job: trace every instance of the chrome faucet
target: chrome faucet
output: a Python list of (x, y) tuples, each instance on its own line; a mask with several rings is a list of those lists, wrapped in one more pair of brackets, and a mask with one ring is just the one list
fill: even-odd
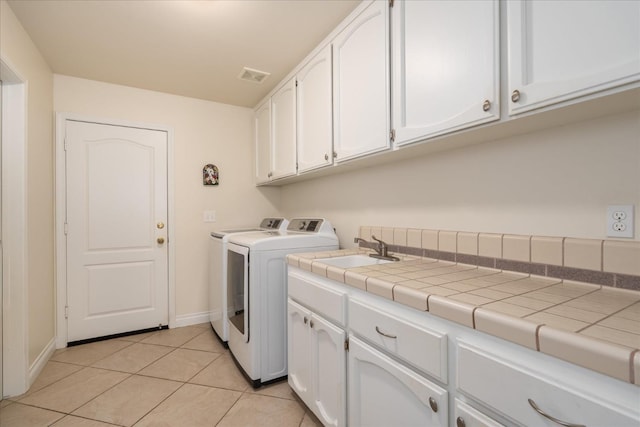
[(365, 240), (361, 238), (357, 237), (354, 238), (354, 243), (366, 243), (364, 244), (370, 243)]
[[(372, 239), (378, 242), (377, 246), (373, 248), (377, 253), (368, 255), (375, 258), (396, 261), (400, 260), (398, 257), (392, 256), (388, 254), (388, 247), (387, 243), (379, 239), (372, 235)], [(367, 244), (372, 243), (358, 237), (354, 237), (354, 243), (362, 243)]]
[(372, 239), (378, 242), (377, 248), (375, 248), (376, 251), (380, 257), (388, 258), (388, 247), (387, 243), (377, 238), (373, 235), (372, 234)]

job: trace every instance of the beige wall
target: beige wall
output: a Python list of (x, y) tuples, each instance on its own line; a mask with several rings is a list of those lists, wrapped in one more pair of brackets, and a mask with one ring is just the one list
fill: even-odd
[[(262, 217), (278, 214), (280, 188), (259, 189), (255, 187), (253, 173), (253, 141), (252, 137), (253, 113), (250, 109), (88, 80), (59, 75), (54, 75), (55, 112), (77, 113), (93, 117), (156, 124), (172, 127), (174, 131), (175, 204), (176, 262), (176, 316), (207, 312), (207, 236), (211, 230), (256, 224)], [(203, 187), (202, 182), (202, 167), (208, 163), (216, 164), (220, 171), (220, 185), (216, 187)], [(203, 223), (203, 210), (216, 210), (217, 223)]]
[(353, 237), (357, 235), (359, 225), (376, 225), (473, 231), (595, 238), (604, 238), (606, 208), (607, 204), (635, 204), (636, 218), (635, 238), (639, 240), (640, 188), (640, 111), (627, 113), (549, 129), (399, 162), (289, 185), (282, 188), (282, 210), (285, 215), (319, 215), (328, 217), (337, 229), (343, 247), (353, 246)]
[(51, 70), (19, 22), (6, 2), (2, 0), (0, 4), (0, 51), (3, 60), (26, 82), (27, 94), (27, 145), (26, 186), (27, 212), (28, 328), (29, 364), (33, 362), (55, 335), (54, 309), (54, 230), (53, 195), (54, 189), (53, 156), (53, 113), (53, 80)]

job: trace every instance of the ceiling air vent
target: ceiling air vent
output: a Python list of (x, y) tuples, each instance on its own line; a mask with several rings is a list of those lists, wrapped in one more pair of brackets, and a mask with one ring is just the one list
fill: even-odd
[(238, 77), (242, 80), (244, 80), (256, 83), (261, 83), (271, 74), (269, 73), (258, 70), (246, 67), (245, 66)]

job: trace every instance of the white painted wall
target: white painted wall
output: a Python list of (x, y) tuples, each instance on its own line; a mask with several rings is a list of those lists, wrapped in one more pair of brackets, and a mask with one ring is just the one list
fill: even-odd
[(547, 129), (472, 146), (285, 186), (282, 193), (282, 211), (285, 216), (310, 215), (326, 216), (337, 229), (342, 247), (351, 247), (360, 225), (376, 225), (472, 231), (594, 238), (605, 238), (605, 217), (607, 204), (635, 204), (636, 218), (635, 240), (640, 239), (640, 110)]
[[(277, 215), (280, 198), (280, 188), (256, 188), (254, 183), (253, 160), (253, 111), (247, 108), (237, 107), (201, 100), (54, 74), (54, 108), (56, 112), (78, 113), (93, 117), (159, 124), (173, 128), (175, 153), (175, 208), (176, 224), (168, 224), (176, 229), (176, 316), (207, 312), (207, 240), (210, 230), (257, 224), (262, 217)], [(202, 186), (202, 167), (209, 162), (217, 165), (220, 171), (220, 186)], [(203, 210), (216, 210), (217, 219), (216, 223), (203, 223)]]
[(26, 81), (27, 96), (26, 129), (27, 138), (26, 157), (27, 249), (28, 339), (28, 359), (30, 366), (54, 338), (54, 211), (53, 196), (54, 192), (53, 153), (53, 83), (52, 72), (42, 56), (11, 10), (5, 0), (0, 0), (0, 52), (3, 60), (22, 78)]

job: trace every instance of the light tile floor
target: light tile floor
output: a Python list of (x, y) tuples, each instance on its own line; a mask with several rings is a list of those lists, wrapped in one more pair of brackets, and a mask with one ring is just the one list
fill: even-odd
[(27, 393), (0, 403), (0, 427), (27, 427), (54, 426), (58, 427), (159, 426), (199, 427), (204, 426), (237, 427), (269, 426), (286, 427), (316, 427), (322, 425), (297, 399), (285, 381), (254, 390), (238, 370), (229, 353), (219, 342), (208, 324), (198, 325), (125, 337), (57, 350)]

